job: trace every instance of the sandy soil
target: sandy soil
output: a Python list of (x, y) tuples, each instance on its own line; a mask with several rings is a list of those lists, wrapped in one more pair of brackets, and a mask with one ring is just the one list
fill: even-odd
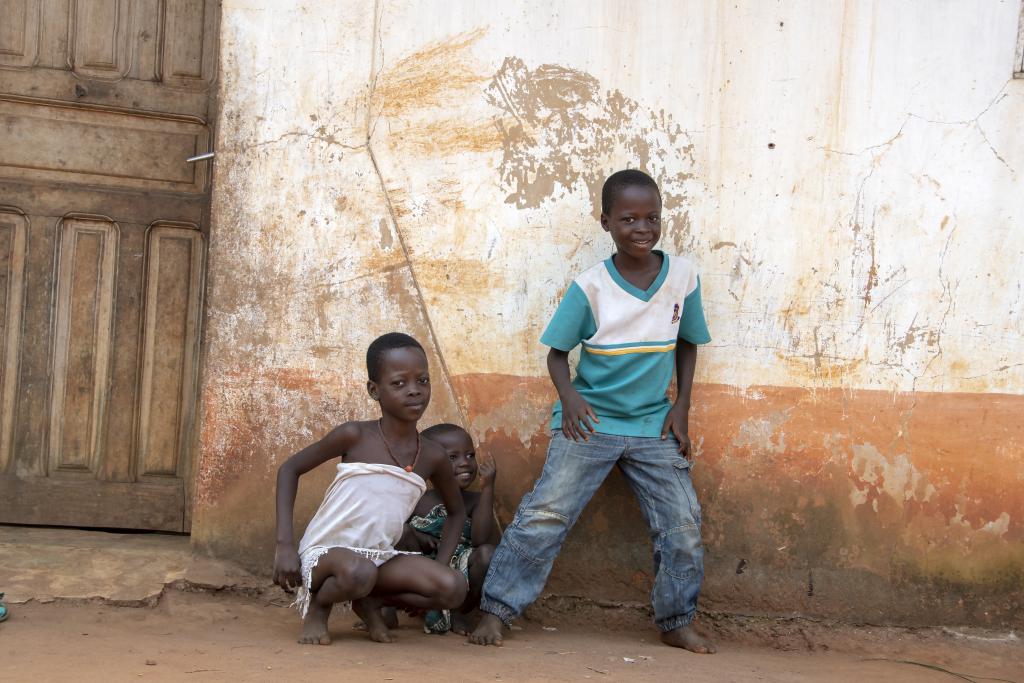
[[(718, 655), (696, 656), (659, 645), (652, 630), (609, 630), (552, 616), (544, 623), (524, 621), (521, 629), (510, 634), (503, 648), (479, 648), (454, 635), (426, 636), (405, 616), (395, 644), (376, 644), (351, 628), (352, 614), (335, 615), (332, 621), (332, 646), (299, 646), (295, 641), (299, 626), (297, 615), (271, 598), (168, 590), (155, 608), (135, 608), (90, 604), (27, 604), (13, 606), (11, 620), (0, 625), (0, 679), (7, 681), (113, 681), (164, 680), (205, 682), (234, 680), (473, 681), (859, 681), (1024, 681), (1024, 645), (1015, 637), (874, 629), (781, 626), (776, 622), (710, 621), (707, 628), (718, 635)], [(962, 678), (921, 664), (962, 674)]]

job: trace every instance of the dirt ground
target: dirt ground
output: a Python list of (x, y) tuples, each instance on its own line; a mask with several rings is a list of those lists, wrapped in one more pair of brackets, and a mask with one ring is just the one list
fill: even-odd
[(848, 628), (728, 618), (705, 618), (705, 630), (716, 637), (719, 653), (712, 656), (695, 655), (658, 645), (653, 629), (623, 630), (552, 612), (541, 621), (523, 620), (501, 648), (479, 648), (454, 635), (426, 636), (405, 616), (395, 644), (376, 644), (352, 628), (352, 614), (336, 614), (332, 619), (332, 646), (300, 646), (294, 641), (299, 627), (297, 615), (281, 604), (280, 596), (186, 592), (169, 588), (155, 607), (121, 607), (92, 603), (29, 603), (12, 606), (12, 619), (0, 625), (0, 679), (7, 681), (218, 681), (337, 680), (370, 681), (678, 681), (931, 681), (956, 680), (1024, 682), (1024, 645), (1012, 634), (966, 634), (949, 631)]

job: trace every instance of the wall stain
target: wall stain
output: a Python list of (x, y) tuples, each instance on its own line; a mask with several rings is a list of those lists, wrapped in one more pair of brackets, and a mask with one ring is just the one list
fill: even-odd
[(420, 219), (430, 215), (436, 215), (440, 208), (444, 210), (449, 220), (465, 208), (464, 199), (458, 183), (449, 179), (441, 179), (431, 182), (425, 192), (411, 193), (403, 187), (388, 188), (393, 200), (396, 217), (400, 219), (410, 218), (415, 219)]
[(605, 177), (626, 163), (649, 172), (660, 184), (666, 215), (684, 210), (691, 190), (687, 183), (695, 176), (694, 146), (684, 128), (663, 110), (648, 109), (617, 90), (605, 91), (593, 74), (556, 64), (544, 64), (531, 69), (521, 57), (507, 57), (484, 91), (488, 102), (503, 113), (494, 120), (500, 131), (503, 151), (500, 169), (501, 185), (510, 192), (505, 201), (521, 208), (533, 208), (581, 190), (588, 192), (595, 219), (600, 215), (600, 190)]
[(515, 284), (506, 272), (481, 268), (478, 260), (455, 257), (436, 259), (424, 257), (416, 258), (416, 267), (421, 276), (432, 283), (431, 291), (443, 290), (443, 296), (475, 297), (486, 296), (496, 289), (506, 291), (513, 289)]
[[(204, 427), (202, 432), (201, 457), (197, 465), (197, 510), (218, 504), (223, 492), (231, 489), (240, 480), (256, 479), (273, 489), (272, 478), (277, 465), (299, 448), (317, 439), (335, 425), (345, 420), (356, 404), (356, 387), (305, 368), (263, 367), (212, 374), (207, 379), (204, 394)], [(353, 394), (343, 407), (334, 398), (347, 390)]]
[(498, 128), (491, 121), (475, 122), (464, 122), (449, 120), (441, 120), (422, 123), (413, 123), (394, 133), (389, 139), (389, 144), (409, 153), (425, 156), (440, 154), (452, 155), (462, 153), (488, 152), (500, 148), (501, 140)]
[(383, 250), (390, 250), (393, 245), (393, 238), (392, 231), (386, 218), (381, 217), (378, 221), (378, 227), (380, 234), (380, 245)]
[(467, 90), (478, 90), (487, 78), (465, 67), (466, 54), (486, 33), (486, 29), (480, 28), (473, 31), (452, 36), (444, 40), (434, 42), (403, 57), (382, 71), (375, 82), (372, 94), (371, 107), (376, 116), (399, 117), (429, 107), (450, 107), (449, 95), (454, 91)]

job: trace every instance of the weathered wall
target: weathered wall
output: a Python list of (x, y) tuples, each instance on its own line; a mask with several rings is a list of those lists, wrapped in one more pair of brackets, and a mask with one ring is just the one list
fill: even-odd
[[(593, 220), (601, 179), (624, 165), (645, 168), (661, 181), (668, 213), (665, 248), (690, 255), (700, 266), (713, 342), (700, 352), (692, 431), (700, 455), (695, 475), (704, 507), (708, 573), (705, 605), (728, 610), (817, 614), (865, 622), (1020, 624), (1024, 565), (1024, 230), (1024, 135), (1024, 81), (1012, 81), (1018, 3), (848, 2), (516, 3), (277, 3), (270, 0), (224, 0), (222, 27), (221, 86), (206, 328), (202, 432), (194, 532), (197, 545), (269, 570), (273, 532), (272, 479), (280, 461), (342, 420), (373, 414), (364, 387), (363, 349), (380, 332), (407, 329), (430, 347), (436, 394), (429, 418), (462, 421), (499, 465), (499, 514), (505, 522), (543, 464), (550, 390), (538, 335), (573, 274), (609, 254), (612, 245)], [(651, 583), (649, 551), (636, 504), (615, 474), (570, 538), (548, 590), (609, 600), (643, 601)], [(302, 487), (302, 516), (311, 513), (330, 471)]]

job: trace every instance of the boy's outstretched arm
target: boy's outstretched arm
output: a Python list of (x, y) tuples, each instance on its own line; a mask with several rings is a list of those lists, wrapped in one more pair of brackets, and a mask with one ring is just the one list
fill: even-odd
[(496, 466), (493, 458), (479, 466), (479, 472), (482, 482), (481, 492), (473, 511), (471, 534), (471, 544), (475, 547), (488, 543), (491, 539), (494, 518), (493, 505), (494, 492), (496, 477)]
[(466, 518), (465, 507), (461, 492), (456, 481), (447, 457), (439, 457), (430, 481), (440, 496), (447, 511), (447, 515), (442, 530), (441, 538), (437, 548), (436, 560), (447, 567), (459, 543)]
[(299, 476), (333, 458), (342, 456), (359, 439), (359, 427), (354, 423), (346, 423), (335, 428), (319, 441), (294, 454), (279, 467), (276, 488), (276, 526), (277, 540), (274, 564), (274, 582), (289, 592), (301, 584), (300, 565), (293, 534), (293, 512)]
[(661, 438), (665, 440), (670, 432), (674, 434), (680, 443), (679, 452), (686, 458), (691, 459), (691, 444), (688, 435), (688, 419), (692, 386), (694, 377), (697, 354), (697, 346), (679, 337), (675, 352), (677, 399), (666, 416), (662, 431)]
[(557, 391), (562, 404), (562, 430), (565, 435), (575, 441), (582, 439), (586, 442), (590, 437), (584, 427), (591, 433), (595, 432), (593, 425), (600, 421), (591, 407), (571, 383), (567, 352), (552, 347), (547, 357), (547, 365), (551, 379)]

